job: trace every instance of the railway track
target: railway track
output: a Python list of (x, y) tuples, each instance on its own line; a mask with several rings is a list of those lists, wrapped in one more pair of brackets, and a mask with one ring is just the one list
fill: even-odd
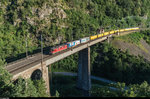
[[(36, 53), (38, 54), (35, 54), (30, 57), (29, 56), (27, 60), (26, 58), (13, 62), (10, 63), (6, 66), (5, 67), (8, 71), (9, 72), (12, 74), (16, 74), (20, 71), (24, 69), (31, 68), (30, 66), (31, 66), (41, 63), (41, 56), (42, 54), (40, 53)], [(72, 48), (69, 48), (67, 49), (52, 55), (47, 54), (43, 54), (43, 62), (44, 61), (45, 61), (51, 58), (63, 53), (73, 49), (74, 48), (82, 46), (84, 44), (86, 44), (98, 39), (100, 39), (98, 38), (96, 39), (95, 39), (91, 41), (89, 41), (85, 43), (78, 45)], [(128, 32), (137, 32), (135, 31), (131, 30), (133, 31), (125, 31)], [(126, 33), (124, 32), (119, 32), (122, 33)], [(112, 34), (115, 35), (117, 34)], [(108, 34), (107, 36), (109, 36)]]
[[(25, 59), (24, 62), (20, 62), (20, 60), (17, 64), (17, 62), (13, 62), (15, 63), (11, 65), (11, 64), (5, 67), (8, 71), (9, 73), (13, 74), (17, 74), (16, 71), (19, 70), (20, 70), (26, 67), (26, 68), (30, 68), (30, 64), (31, 65), (35, 64), (34, 65), (41, 63), (42, 58), (41, 60), (41, 54), (37, 54), (37, 56), (32, 57), (28, 59)], [(49, 55), (44, 55), (43, 53), (43, 61), (47, 61), (46, 60), (54, 57), (58, 55), (66, 52), (70, 50), (72, 50), (72, 48), (68, 48), (68, 49), (62, 51), (52, 55), (47, 54)], [(78, 45), (80, 46), (75, 46), (74, 48), (84, 45), (82, 44)], [(89, 43), (91, 41), (84, 43), (85, 44)]]
[[(9, 72), (12, 73), (14, 71), (23, 67), (31, 64), (35, 62), (40, 62), (41, 58), (40, 59), (41, 54), (37, 54), (37, 56), (33, 57), (30, 58), (23, 61), (24, 60), (20, 61), (18, 62), (20, 63), (15, 63), (12, 65), (10, 65), (6, 67)], [(47, 57), (49, 56), (45, 56), (43, 58)], [(26, 64), (27, 63), (29, 64)]]
[(29, 55), (27, 59), (27, 57), (22, 58), (12, 62), (7, 63), (7, 67), (8, 66), (12, 64), (19, 63), (17, 62), (22, 62), (23, 60), (33, 58), (33, 57), (38, 55), (42, 53), (35, 53), (37, 54)]

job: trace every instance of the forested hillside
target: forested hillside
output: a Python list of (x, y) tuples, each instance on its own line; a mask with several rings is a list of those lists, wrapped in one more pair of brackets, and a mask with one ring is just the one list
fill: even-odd
[(44, 35), (43, 36), (44, 42), (44, 46), (53, 46), (62, 43), (81, 38), (87, 36), (95, 34), (97, 29), (100, 27), (104, 27), (107, 29), (121, 28), (137, 26), (148, 26), (150, 23), (144, 24), (150, 20), (150, 13), (149, 15), (150, 7), (150, 1), (148, 0), (110, 0), (1, 0), (0, 3), (0, 46), (1, 59), (2, 58), (10, 57), (25, 52), (26, 45), (26, 36), (27, 38), (28, 46), (28, 50), (31, 51), (40, 47), (40, 34)]
[[(96, 30), (101, 27), (105, 27), (105, 31), (115, 29), (131, 27), (149, 27), (150, 25), (149, 21), (150, 21), (150, 0), (0, 0), (0, 69), (1, 73), (0, 80), (0, 96), (25, 96), (23, 97), (30, 96), (39, 97), (48, 96), (44, 92), (44, 87), (38, 87), (40, 86), (44, 86), (44, 82), (42, 80), (37, 83), (30, 80), (24, 81), (20, 79), (17, 84), (14, 84), (10, 81), (11, 77), (9, 73), (4, 70), (4, 64), (13, 57), (19, 58), (21, 53), (23, 53), (25, 57), (26, 48), (26, 40), (28, 45), (28, 50), (31, 54), (36, 49), (40, 48), (41, 44), (40, 39), (41, 34), (43, 38), (44, 47), (53, 46), (63, 43), (78, 39), (83, 37), (92, 35), (96, 34)], [(77, 63), (76, 59), (78, 58), (78, 54), (76, 54), (69, 57), (65, 60), (59, 62), (65, 62), (65, 65), (71, 62), (70, 66), (60, 66), (64, 69), (65, 68), (73, 71), (77, 71), (75, 66)], [(91, 64), (98, 65), (101, 63), (95, 63), (95, 57), (97, 57), (97, 53), (96, 48), (91, 56)], [(56, 68), (60, 67), (59, 63), (53, 64)], [(104, 60), (107, 61), (107, 56), (100, 57), (100, 59), (104, 57)], [(25, 82), (27, 82), (29, 86), (25, 88)], [(104, 56), (106, 53), (104, 51)], [(121, 55), (117, 57), (122, 57)], [(73, 65), (74, 67), (69, 67)], [(120, 60), (117, 61), (120, 62)], [(149, 64), (146, 65), (149, 66)]]

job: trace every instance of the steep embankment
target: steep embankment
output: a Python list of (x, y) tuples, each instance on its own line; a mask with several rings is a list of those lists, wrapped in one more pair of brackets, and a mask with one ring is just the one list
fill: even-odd
[(140, 39), (138, 43), (138, 44), (132, 42), (128, 42), (131, 40), (129, 38), (129, 41), (126, 40), (126, 41), (122, 39), (116, 39), (112, 40), (113, 47), (114, 46), (119, 49), (123, 51), (124, 51), (128, 50), (130, 54), (138, 56), (138, 55), (143, 56), (143, 58), (149, 61), (150, 61), (150, 46), (144, 39)]

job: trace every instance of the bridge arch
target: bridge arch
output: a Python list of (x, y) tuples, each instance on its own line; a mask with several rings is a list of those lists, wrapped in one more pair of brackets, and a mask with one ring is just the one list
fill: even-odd
[(39, 69), (35, 69), (37, 70), (34, 70), (30, 77), (32, 80), (40, 80), (41, 79), (43, 75), (41, 70)]

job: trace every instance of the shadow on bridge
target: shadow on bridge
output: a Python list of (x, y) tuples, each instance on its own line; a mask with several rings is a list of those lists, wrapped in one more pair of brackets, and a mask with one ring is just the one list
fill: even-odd
[[(16, 61), (20, 59), (22, 59), (26, 58), (26, 52), (24, 53), (18, 54), (15, 56), (11, 56), (6, 58), (6, 62), (9, 63)], [(41, 53), (41, 48), (37, 48), (39, 49), (36, 49), (32, 51), (28, 51), (28, 57), (30, 57), (36, 54)], [(48, 46), (50, 47), (44, 47), (43, 50), (43, 54), (44, 54), (48, 55), (49, 53), (50, 48), (52, 48), (52, 46)]]

